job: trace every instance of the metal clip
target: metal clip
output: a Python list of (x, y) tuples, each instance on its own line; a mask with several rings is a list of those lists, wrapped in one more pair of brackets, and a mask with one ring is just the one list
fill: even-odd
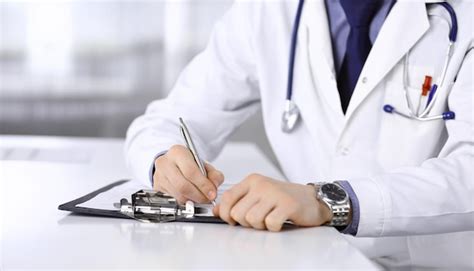
[(196, 204), (191, 201), (189, 201), (184, 205), (179, 204), (176, 199), (164, 193), (151, 190), (141, 190), (131, 195), (131, 202), (124, 198), (120, 202), (120, 212), (134, 219), (144, 222), (160, 223), (165, 222), (170, 222), (182, 219), (188, 219), (196, 216), (207, 217), (212, 217), (212, 204)]

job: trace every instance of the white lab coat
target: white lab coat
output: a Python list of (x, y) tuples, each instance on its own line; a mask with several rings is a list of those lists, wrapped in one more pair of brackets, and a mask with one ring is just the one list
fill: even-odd
[[(472, 266), (474, 234), (473, 173), (473, 67), (474, 63), (472, 5), (471, 1), (450, 1), (457, 13), (459, 33), (447, 74), (445, 85), (438, 90), (440, 95), (430, 115), (442, 113), (448, 108), (456, 113), (456, 120), (419, 122), (382, 112), (383, 105), (388, 103), (408, 114), (402, 86), (403, 57), (410, 49), (409, 77), (410, 85), (417, 87), (409, 93), (416, 99), (426, 74), (440, 76), (448, 39), (448, 25), (437, 17), (427, 17), (425, 1), (398, 1), (389, 14), (379, 33), (364, 67), (345, 116), (341, 109), (337, 87), (330, 35), (324, 0), (306, 0), (298, 36), (293, 99), (300, 108), (302, 121), (291, 134), (281, 132), (281, 115), (284, 108), (290, 38), (297, 1), (238, 1), (216, 25), (206, 50), (195, 58), (183, 72), (167, 99), (152, 101), (144, 115), (135, 120), (128, 131), (126, 149), (129, 164), (138, 179), (149, 183), (149, 171), (156, 154), (175, 144), (182, 144), (177, 120), (180, 115), (188, 122), (199, 152), (206, 160), (212, 160), (219, 152), (232, 132), (258, 109), (262, 109), (266, 133), (288, 181), (304, 184), (311, 181), (349, 180), (360, 202), (360, 221), (357, 236), (378, 238), (348, 238), (370, 256), (388, 262), (427, 266)], [(450, 19), (441, 6), (430, 6), (429, 11)]]

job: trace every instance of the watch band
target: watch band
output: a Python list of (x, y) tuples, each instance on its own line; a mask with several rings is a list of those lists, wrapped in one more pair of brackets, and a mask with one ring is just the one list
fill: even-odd
[(338, 205), (331, 205), (327, 203), (327, 202), (323, 200), (330, 209), (332, 211), (333, 215), (332, 220), (325, 225), (334, 226), (346, 226), (350, 223), (349, 222), (350, 204), (349, 203)]
[[(324, 196), (320, 188), (325, 184), (329, 184), (326, 182), (319, 182), (315, 183), (307, 183), (315, 187), (316, 197), (326, 205), (331, 211), (333, 215), (331, 221), (325, 224), (326, 225), (338, 227), (345, 226), (349, 225), (350, 219), (350, 211), (351, 207), (350, 202), (348, 196), (347, 196), (345, 201), (340, 203), (334, 202), (330, 202), (332, 201)], [(336, 182), (331, 184), (334, 184), (338, 186), (345, 191), (341, 185)]]

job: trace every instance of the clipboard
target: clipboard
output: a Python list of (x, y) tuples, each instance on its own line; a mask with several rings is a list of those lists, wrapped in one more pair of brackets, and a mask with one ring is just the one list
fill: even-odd
[(130, 219), (135, 219), (142, 222), (156, 223), (173, 222), (219, 223), (225, 223), (224, 221), (212, 215), (212, 204), (196, 204), (189, 201), (185, 205), (180, 204), (172, 197), (163, 193), (144, 189), (133, 192), (127, 197), (120, 198), (116, 198), (114, 202), (110, 202), (110, 208), (98, 208), (87, 206), (87, 202), (91, 201), (102, 195), (127, 184), (132, 181), (128, 180), (119, 180), (76, 199), (62, 204), (58, 206), (59, 210), (85, 215), (115, 218)]

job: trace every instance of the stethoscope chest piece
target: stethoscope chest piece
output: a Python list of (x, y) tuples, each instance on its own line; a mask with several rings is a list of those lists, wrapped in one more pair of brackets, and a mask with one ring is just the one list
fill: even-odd
[(289, 133), (294, 130), (295, 127), (299, 120), (300, 116), (300, 112), (296, 104), (291, 100), (286, 100), (285, 108), (282, 115), (282, 124), (281, 128), (283, 132), (288, 133)]

